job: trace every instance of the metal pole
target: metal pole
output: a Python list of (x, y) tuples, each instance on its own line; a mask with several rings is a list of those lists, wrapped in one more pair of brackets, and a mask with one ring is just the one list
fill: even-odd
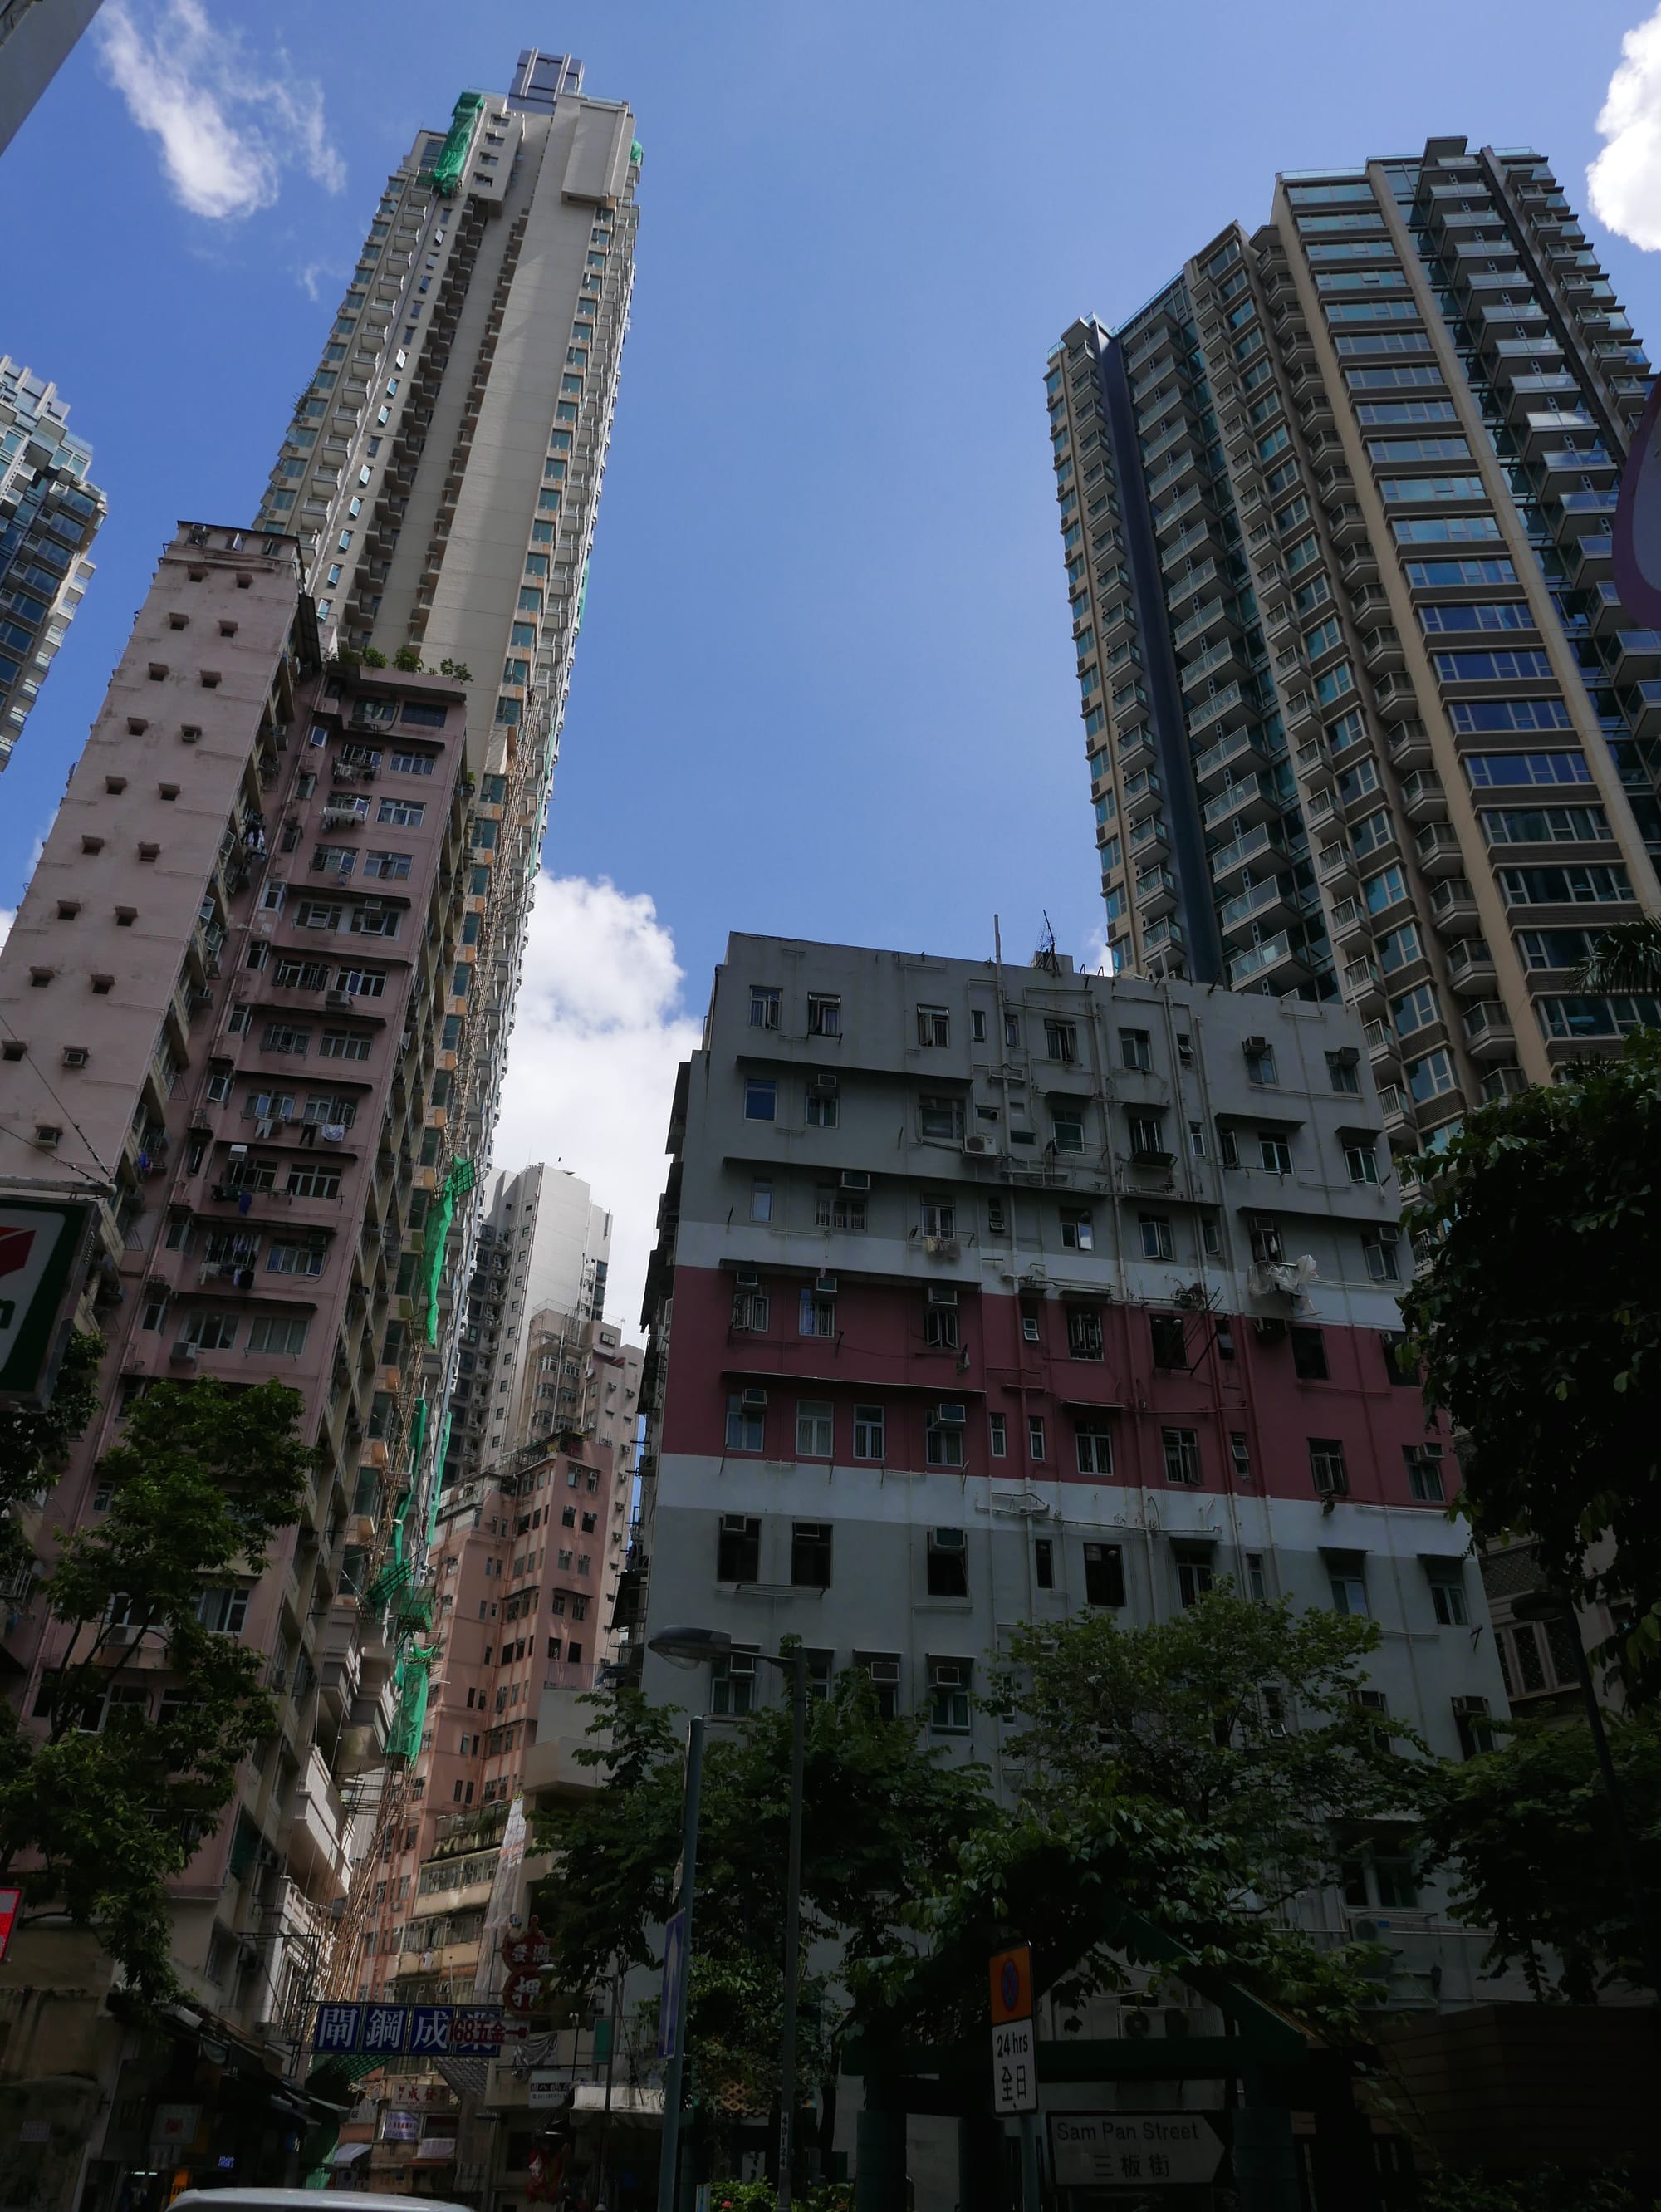
[(658, 2177), (658, 2212), (674, 2212), (677, 2193), (680, 2118), (691, 1964), (697, 1839), (705, 1726), (704, 1716), (697, 1714), (689, 1721), (684, 1797), (680, 1910), (683, 1912), (682, 1975), (676, 2000), (672, 2052), (665, 2073), (664, 2122)]
[(779, 2145), (778, 2212), (791, 2212), (799, 1960), (801, 1858), (807, 1689), (805, 1650), (798, 1645), (791, 1654), (792, 1717), (790, 1786), (783, 2027), (781, 2043), (781, 2100)]
[(1019, 2123), (1023, 2212), (1042, 2212), (1036, 2114), (1023, 2112)]
[(606, 2197), (615, 2049), (621, 2020), (621, 2005), (624, 1961), (620, 1954), (614, 1966), (599, 2157), (596, 2197), (596, 2212), (603, 2212)]

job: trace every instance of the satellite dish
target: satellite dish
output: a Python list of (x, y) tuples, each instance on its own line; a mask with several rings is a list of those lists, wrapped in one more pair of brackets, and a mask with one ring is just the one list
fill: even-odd
[(1661, 379), (1652, 386), (1633, 439), (1622, 477), (1613, 528), (1613, 567), (1615, 580), (1624, 610), (1637, 623), (1661, 629)]

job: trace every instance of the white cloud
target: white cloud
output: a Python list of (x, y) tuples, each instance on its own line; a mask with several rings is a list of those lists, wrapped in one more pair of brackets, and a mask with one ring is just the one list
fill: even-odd
[(276, 202), (283, 170), (296, 167), (332, 193), (344, 186), (345, 167), (328, 139), (320, 86), (294, 75), (285, 52), (250, 58), (237, 32), (215, 27), (201, 0), (110, 0), (97, 19), (104, 72), (124, 96), (135, 123), (160, 139), (163, 169), (175, 196), (190, 212), (212, 219), (245, 217)]
[(1661, 6), (1622, 39), (1622, 58), (1611, 78), (1596, 129), (1607, 143), (1585, 173), (1593, 212), (1612, 230), (1646, 250), (1661, 249)]
[(673, 939), (648, 895), (626, 895), (604, 878), (555, 878), (542, 874), (533, 909), (492, 1162), (494, 1170), (555, 1161), (591, 1184), (595, 1200), (614, 1213), (606, 1315), (637, 1338), (641, 1296), (668, 1161), (664, 1150), (676, 1068), (700, 1042), (700, 1023), (685, 1013)]
[(15, 916), (15, 910), (0, 908), (0, 949), (3, 946)]

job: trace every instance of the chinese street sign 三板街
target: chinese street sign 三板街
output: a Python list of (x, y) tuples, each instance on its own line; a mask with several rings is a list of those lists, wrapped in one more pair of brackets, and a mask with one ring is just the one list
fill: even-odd
[(1203, 2185), (1214, 2180), (1224, 2156), (1224, 2146), (1208, 2113), (1171, 2112), (1149, 2113), (1096, 2112), (1049, 2114), (1052, 2177), (1058, 2189), (1097, 2190), (1129, 2185)]
[(499, 2051), (503, 2040), (503, 2019), (500, 2006), (435, 2006), (349, 2002), (321, 2004), (317, 2010), (312, 2048), (318, 2055), (393, 2056), (488, 2054)]

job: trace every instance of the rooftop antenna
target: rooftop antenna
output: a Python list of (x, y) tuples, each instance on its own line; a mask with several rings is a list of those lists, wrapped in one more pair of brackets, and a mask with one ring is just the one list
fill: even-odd
[(1034, 964), (1053, 975), (1058, 975), (1060, 971), (1054, 931), (1046, 910), (1042, 910), (1046, 931), (1035, 952)]

